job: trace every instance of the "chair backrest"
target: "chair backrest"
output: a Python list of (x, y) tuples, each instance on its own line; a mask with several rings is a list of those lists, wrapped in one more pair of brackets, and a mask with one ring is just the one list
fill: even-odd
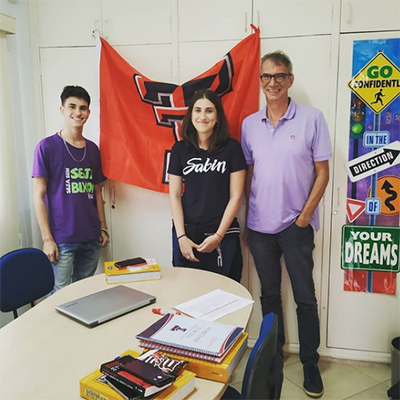
[(270, 313), (264, 317), (261, 325), (260, 334), (258, 339), (250, 354), (246, 367), (243, 382), (241, 394), (242, 398), (247, 400), (256, 399), (271, 400), (275, 383), (273, 381), (282, 371), (274, 371), (275, 367), (280, 368), (280, 364), (276, 359), (277, 335), (277, 325), (278, 323), (276, 314)]
[(48, 294), (54, 288), (54, 275), (52, 266), (46, 255), (40, 250), (32, 248), (26, 248), (13, 251), (2, 256), (0, 260), (0, 310), (4, 312), (13, 311), (24, 305), (28, 304)]

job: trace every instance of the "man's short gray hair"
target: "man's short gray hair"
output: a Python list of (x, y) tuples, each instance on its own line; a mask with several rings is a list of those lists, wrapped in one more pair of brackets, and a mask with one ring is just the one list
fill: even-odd
[(263, 56), (261, 60), (261, 68), (265, 61), (269, 60), (270, 61), (276, 65), (283, 65), (287, 68), (289, 73), (293, 75), (293, 65), (288, 55), (286, 55), (283, 51), (277, 50), (276, 51), (268, 53)]

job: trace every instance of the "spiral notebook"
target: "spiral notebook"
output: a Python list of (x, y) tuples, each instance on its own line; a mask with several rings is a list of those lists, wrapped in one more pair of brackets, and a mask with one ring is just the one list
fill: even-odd
[(219, 323), (206, 321), (175, 314), (167, 314), (148, 328), (136, 336), (137, 339), (155, 344), (172, 347), (183, 350), (182, 354), (193, 352), (199, 353), (216, 357), (222, 357), (238, 339), (243, 332), (243, 328)]
[(215, 356), (197, 352), (186, 350), (180, 349), (175, 347), (158, 344), (145, 341), (140, 341), (138, 346), (148, 350), (152, 350), (156, 349), (167, 353), (171, 353), (179, 356), (188, 357), (192, 359), (197, 359), (210, 362), (217, 363), (221, 363), (225, 358), (229, 352), (234, 346), (232, 345), (224, 355), (220, 356)]

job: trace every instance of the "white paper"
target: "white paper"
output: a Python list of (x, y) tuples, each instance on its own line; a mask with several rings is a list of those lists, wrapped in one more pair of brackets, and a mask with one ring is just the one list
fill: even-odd
[(202, 319), (208, 321), (214, 321), (228, 314), (238, 310), (254, 302), (253, 300), (249, 300), (231, 293), (218, 289), (184, 303), (175, 306), (174, 308), (182, 312), (195, 318)]

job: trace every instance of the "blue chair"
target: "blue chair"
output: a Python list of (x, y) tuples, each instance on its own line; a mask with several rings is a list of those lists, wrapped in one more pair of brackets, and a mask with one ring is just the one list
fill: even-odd
[(33, 308), (34, 301), (48, 294), (54, 288), (54, 274), (52, 266), (46, 255), (40, 250), (32, 248), (26, 248), (13, 251), (3, 255), (0, 259), (0, 310), (3, 312), (13, 311), (14, 318), (18, 318), (17, 309), (22, 306), (30, 303)]
[(283, 360), (281, 355), (276, 351), (277, 345), (277, 331), (278, 323), (276, 314), (271, 313), (266, 315), (263, 319), (258, 340), (252, 350), (246, 366), (241, 393), (240, 393), (230, 385), (222, 397), (223, 400), (279, 400), (283, 381)]

